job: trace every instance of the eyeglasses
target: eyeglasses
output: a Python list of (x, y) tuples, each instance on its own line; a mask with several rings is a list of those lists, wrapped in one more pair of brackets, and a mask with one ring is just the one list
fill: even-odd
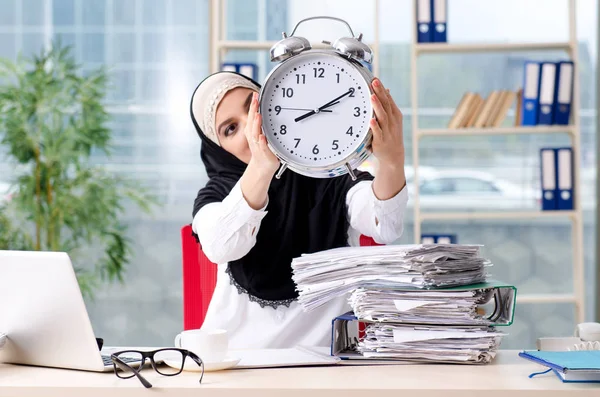
[[(199, 383), (202, 382), (204, 371), (204, 362), (195, 354), (185, 349), (175, 348), (165, 348), (152, 351), (145, 352), (134, 350), (129, 350), (114, 352), (111, 356), (116, 376), (122, 379), (128, 379), (136, 376), (146, 388), (151, 388), (152, 384), (145, 379), (140, 373), (140, 370), (148, 359), (149, 359), (153, 369), (160, 374), (166, 376), (174, 376), (180, 374), (183, 370), (186, 358), (189, 357), (201, 368), (201, 373)], [(172, 366), (158, 366), (157, 363), (163, 363), (168, 360)]]

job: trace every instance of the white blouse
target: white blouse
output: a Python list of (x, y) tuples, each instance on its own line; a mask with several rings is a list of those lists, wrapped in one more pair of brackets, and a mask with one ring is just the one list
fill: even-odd
[[(245, 202), (239, 181), (223, 201), (207, 204), (195, 215), (192, 226), (200, 241), (204, 252), (210, 261), (219, 265), (216, 286), (202, 329), (227, 329), (229, 337), (229, 347), (233, 349), (250, 348), (284, 348), (298, 345), (315, 346), (329, 346), (331, 338), (331, 323), (333, 318), (350, 310), (346, 297), (339, 297), (310, 312), (305, 312), (296, 300), (288, 306), (269, 307), (251, 300), (246, 293), (240, 293), (227, 272), (227, 262), (239, 259), (246, 255), (254, 245), (261, 222), (268, 212), (268, 202), (262, 209), (254, 210)], [(350, 224), (348, 232), (348, 241), (351, 246), (358, 246), (360, 235), (370, 236), (379, 244), (391, 244), (399, 238), (403, 231), (403, 218), (408, 199), (407, 188), (403, 188), (397, 195), (388, 200), (379, 200), (374, 195), (371, 181), (361, 181), (349, 190), (346, 199)]]

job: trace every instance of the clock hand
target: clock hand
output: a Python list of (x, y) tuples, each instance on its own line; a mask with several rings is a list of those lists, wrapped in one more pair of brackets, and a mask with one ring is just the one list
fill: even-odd
[[(305, 108), (296, 108), (280, 107), (281, 110), (298, 110), (307, 111), (311, 111), (311, 109)], [(328, 112), (332, 112), (332, 110), (323, 110), (321, 111)]]
[(323, 105), (316, 110), (313, 110), (305, 114), (300, 116), (295, 119), (295, 122), (298, 122), (311, 116), (321, 111), (338, 103), (339, 103), (339, 100), (350, 94), (354, 92), (354, 88), (350, 88), (348, 91)]
[(347, 92), (332, 100), (324, 105), (323, 105), (317, 110), (322, 110), (329, 107), (334, 105), (340, 102), (339, 100), (343, 98), (348, 95), (352, 94), (355, 91), (354, 88), (350, 88)]

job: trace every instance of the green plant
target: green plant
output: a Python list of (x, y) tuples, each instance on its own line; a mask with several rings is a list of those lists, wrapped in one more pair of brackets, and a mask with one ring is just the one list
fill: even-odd
[(85, 294), (91, 295), (98, 281), (122, 281), (125, 267), (131, 258), (132, 248), (123, 219), (126, 210), (138, 207), (148, 212), (155, 201), (134, 181), (108, 173), (103, 167), (91, 165), (91, 156), (102, 154), (109, 156), (111, 132), (107, 125), (110, 117), (103, 104), (108, 78), (103, 68), (84, 74), (71, 54), (71, 48), (53, 42), (53, 46), (30, 58), (18, 58), (16, 62), (0, 59), (0, 143), (6, 147), (9, 161), (15, 163), (16, 175), (14, 179), (15, 192), (9, 204), (0, 209), (0, 249), (25, 249), (69, 252), (75, 263), (81, 257), (96, 264), (92, 267), (76, 266), (80, 287)]

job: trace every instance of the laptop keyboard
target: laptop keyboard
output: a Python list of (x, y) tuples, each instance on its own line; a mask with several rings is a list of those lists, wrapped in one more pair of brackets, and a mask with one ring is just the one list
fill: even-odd
[[(104, 355), (102, 355), (102, 357), (104, 365), (112, 366), (113, 364), (112, 360), (111, 360), (110, 356)], [(121, 360), (126, 363), (137, 362), (141, 361), (137, 358), (125, 357), (120, 357)]]

